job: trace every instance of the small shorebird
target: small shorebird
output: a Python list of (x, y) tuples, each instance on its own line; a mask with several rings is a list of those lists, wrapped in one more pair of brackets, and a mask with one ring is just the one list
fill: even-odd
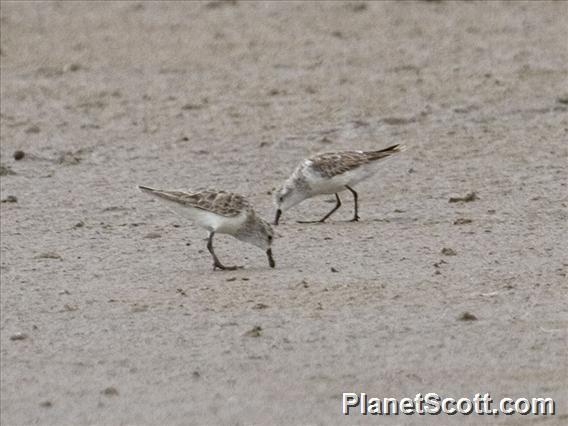
[(358, 195), (353, 186), (378, 172), (377, 162), (403, 150), (404, 146), (398, 144), (378, 151), (350, 151), (326, 153), (311, 157), (302, 161), (283, 185), (274, 195), (274, 201), (276, 208), (276, 214), (274, 224), (278, 225), (281, 214), (306, 199), (322, 194), (334, 194), (336, 198), (336, 206), (319, 221), (302, 221), (298, 223), (308, 223), (323, 222), (328, 218), (342, 205), (338, 193), (348, 189), (354, 196), (354, 216), (352, 221), (358, 221)]
[(217, 257), (213, 248), (213, 238), (216, 233), (228, 234), (242, 241), (255, 245), (266, 252), (269, 264), (273, 268), (275, 264), (272, 254), (271, 246), (273, 241), (273, 231), (271, 225), (258, 216), (251, 204), (241, 195), (223, 191), (211, 190), (206, 190), (191, 192), (174, 191), (154, 189), (146, 186), (139, 186), (140, 190), (155, 197), (166, 204), (174, 212), (191, 220), (209, 232), (207, 247), (213, 258), (213, 267), (225, 270), (235, 270), (241, 266), (224, 266)]

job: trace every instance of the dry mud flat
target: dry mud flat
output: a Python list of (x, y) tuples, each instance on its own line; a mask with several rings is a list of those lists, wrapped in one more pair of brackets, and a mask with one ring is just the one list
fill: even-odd
[[(1, 424), (346, 424), (378, 421), (396, 424), (479, 422), (565, 424), (567, 411), (567, 228), (567, 2), (459, 3), (450, 2), (358, 3), (243, 2), (163, 3), (2, 2), (1, 9)], [(275, 247), (276, 269), (268, 269), (263, 252), (226, 237), (217, 241), (218, 254), (229, 263), (245, 263), (245, 271), (212, 273), (203, 233), (134, 190), (137, 183), (171, 188), (214, 187), (246, 193), (266, 217), (272, 215), (269, 194), (303, 156), (325, 150), (376, 149), (403, 142), (409, 150), (385, 164), (383, 172), (359, 186), (361, 223), (346, 223), (352, 214), (349, 196), (330, 224), (300, 227), (294, 220), (320, 217), (331, 207), (323, 198), (307, 202), (284, 216)], [(400, 417), (392, 420), (341, 416), (341, 392), (366, 392), (373, 396), (401, 398), (427, 392), (456, 397), (488, 392), (494, 397), (554, 397), (558, 404), (556, 417)]]

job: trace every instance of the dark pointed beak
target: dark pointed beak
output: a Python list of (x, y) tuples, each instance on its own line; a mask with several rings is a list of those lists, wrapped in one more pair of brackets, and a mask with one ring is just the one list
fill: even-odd
[(268, 258), (269, 266), (272, 268), (276, 267), (275, 266), (275, 262), (272, 255), (272, 251), (270, 247), (266, 252)]
[(277, 209), (275, 218), (274, 225), (278, 225), (279, 224), (279, 220), (282, 213), (281, 209)]

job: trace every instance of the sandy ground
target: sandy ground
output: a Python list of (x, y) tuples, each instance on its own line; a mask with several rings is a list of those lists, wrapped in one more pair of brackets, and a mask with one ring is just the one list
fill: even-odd
[[(568, 3), (282, 3), (1, 3), (1, 309), (1, 425), (164, 424), (441, 424), (520, 423), (565, 424), (567, 417), (567, 298), (568, 16)], [(359, 185), (361, 223), (348, 223), (353, 207), (348, 193), (343, 207), (328, 225), (302, 226), (295, 220), (318, 218), (333, 206), (323, 198), (308, 201), (284, 215), (275, 247), (276, 269), (268, 269), (263, 252), (224, 236), (215, 243), (222, 261), (247, 265), (241, 272), (213, 272), (203, 232), (134, 189), (138, 183), (167, 188), (213, 187), (245, 193), (267, 219), (273, 216), (270, 193), (304, 156), (321, 151), (380, 148), (404, 142), (409, 150), (387, 163), (375, 178)], [(494, 397), (554, 397), (558, 404), (556, 417), (421, 417), (375, 418), (341, 415), (341, 392), (364, 392), (377, 397), (403, 397), (430, 392), (455, 398), (488, 392)], [(474, 201), (450, 203), (448, 199), (474, 191)], [(24, 159), (14, 160), (15, 150), (24, 150)]]

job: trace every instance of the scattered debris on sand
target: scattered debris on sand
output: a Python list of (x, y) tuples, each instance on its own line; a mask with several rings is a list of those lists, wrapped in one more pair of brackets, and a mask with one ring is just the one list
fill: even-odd
[(381, 118), (380, 122), (388, 125), (405, 125), (413, 123), (417, 120), (416, 119), (412, 117), (408, 118), (404, 117), (386, 117), (382, 119)]
[(244, 336), (251, 337), (260, 337), (262, 333), (262, 328), (259, 326), (254, 326), (253, 328), (245, 333)]
[(131, 312), (134, 313), (146, 312), (148, 310), (149, 306), (145, 304), (140, 305), (135, 303), (131, 308)]
[(9, 166), (1, 165), (0, 166), (0, 176), (16, 175), (16, 174)]
[(215, 9), (227, 6), (236, 6), (237, 4), (237, 0), (215, 0), (209, 2), (205, 4), (205, 7), (209, 9)]
[(118, 396), (119, 394), (118, 390), (114, 387), (110, 386), (110, 387), (105, 388), (101, 393), (106, 396)]
[(363, 2), (357, 2), (353, 3), (348, 3), (348, 7), (351, 11), (356, 12), (362, 12), (366, 11), (368, 7), (367, 3)]
[(77, 305), (69, 304), (64, 304), (63, 309), (59, 312), (73, 312), (79, 310), (79, 308)]
[(12, 195), (10, 195), (0, 201), (2, 203), (17, 203), (18, 201), (17, 197)]
[(62, 256), (55, 252), (45, 252), (35, 256), (35, 259), (48, 259), (63, 260)]
[(63, 68), (63, 72), (74, 72), (78, 71), (82, 69), (82, 67), (80, 64), (76, 63), (69, 63), (71, 64), (66, 64)]
[(25, 340), (28, 338), (28, 335), (24, 333), (19, 332), (10, 336), (10, 340), (14, 341)]
[(40, 133), (41, 130), (39, 126), (37, 125), (33, 125), (29, 127), (25, 130), (25, 133), (30, 134), (35, 134)]
[(58, 158), (57, 159), (57, 163), (63, 165), (76, 165), (80, 163), (82, 159), (78, 152), (67, 151), (61, 154), (60, 154)]
[(467, 312), (462, 313), (458, 318), (458, 320), (463, 321), (475, 321), (479, 319), (472, 313), (465, 311)]
[(455, 225), (460, 225), (469, 224), (473, 222), (473, 220), (468, 218), (458, 218), (452, 223)]
[(457, 253), (454, 249), (445, 247), (441, 250), (441, 254), (442, 254), (446, 256), (456, 256), (457, 254)]
[(180, 108), (183, 110), (198, 110), (203, 108), (203, 105), (191, 103), (186, 103)]
[(149, 239), (154, 239), (161, 238), (162, 236), (160, 233), (156, 232), (151, 232), (147, 234), (142, 238)]
[(449, 203), (466, 202), (471, 202), (479, 199), (476, 193), (472, 191), (464, 196), (449, 197)]

